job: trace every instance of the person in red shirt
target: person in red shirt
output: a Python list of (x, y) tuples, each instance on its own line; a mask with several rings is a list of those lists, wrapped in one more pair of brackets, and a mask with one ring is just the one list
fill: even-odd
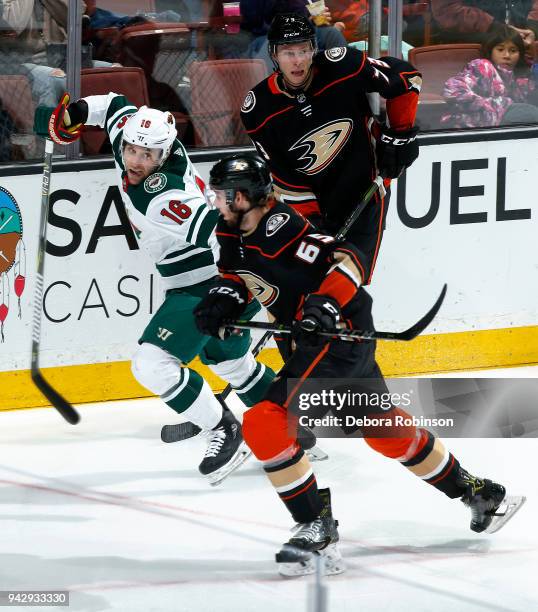
[(538, 29), (538, 0), (519, 0), (513, 1), (497, 0), (493, 2), (489, 0), (431, 0), (431, 4), (433, 16), (440, 30), (440, 39), (444, 42), (482, 42), (493, 31), (500, 26), (507, 24), (515, 28), (523, 38), (526, 48), (535, 42)]

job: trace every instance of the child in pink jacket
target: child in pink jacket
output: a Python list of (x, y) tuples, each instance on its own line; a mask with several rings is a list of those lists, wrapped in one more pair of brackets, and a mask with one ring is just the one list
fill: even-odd
[[(532, 123), (538, 121), (538, 109), (528, 104), (528, 97), (535, 88), (530, 68), (525, 59), (525, 50), (523, 41), (519, 33), (509, 26), (502, 26), (494, 31), (482, 46), (482, 59), (473, 60), (457, 75), (447, 80), (443, 94), (450, 111), (441, 118), (441, 124), (445, 127), (467, 128), (497, 126), (503, 123)], [(511, 109), (507, 121), (504, 115)]]

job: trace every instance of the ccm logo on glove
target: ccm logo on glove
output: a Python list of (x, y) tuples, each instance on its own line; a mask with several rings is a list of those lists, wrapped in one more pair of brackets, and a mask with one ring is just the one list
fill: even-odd
[(227, 295), (232, 298), (236, 300), (238, 304), (242, 304), (246, 302), (240, 295), (237, 291), (229, 287), (219, 286), (220, 287), (215, 287), (210, 290), (208, 294), (213, 294), (215, 293), (223, 295)]
[(395, 146), (405, 145), (412, 142), (416, 139), (416, 134), (408, 138), (398, 138), (390, 136), (386, 134), (381, 134), (381, 141), (385, 143), (391, 144)]

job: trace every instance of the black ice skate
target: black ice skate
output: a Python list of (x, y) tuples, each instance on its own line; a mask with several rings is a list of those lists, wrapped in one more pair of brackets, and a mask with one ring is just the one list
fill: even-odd
[(208, 432), (208, 445), (203, 459), (199, 466), (199, 471), (209, 479), (211, 485), (215, 486), (219, 484), (242, 464), (249, 456), (251, 452), (244, 442), (241, 431), (241, 425), (230, 410), (224, 408), (222, 417), (217, 426)]
[(506, 496), (505, 487), (490, 480), (477, 478), (460, 468), (458, 483), (466, 490), (461, 498), (462, 502), (471, 509), (472, 517), (470, 525), (471, 530), (478, 532), (494, 533), (499, 530), (509, 521), (525, 502), (526, 498), (522, 496)]
[(339, 574), (346, 570), (337, 546), (339, 538), (337, 529), (338, 523), (332, 516), (330, 497), (330, 489), (319, 489), (324, 505), (319, 517), (311, 522), (297, 525), (295, 533), (276, 555), (276, 560), (278, 564), (280, 573), (285, 576), (300, 576), (314, 573), (316, 569), (316, 555), (323, 557), (323, 571), (325, 575)]
[(297, 440), (301, 448), (304, 450), (310, 461), (322, 461), (328, 459), (328, 454), (316, 445), (317, 439), (315, 434), (309, 427), (298, 425), (297, 434)]

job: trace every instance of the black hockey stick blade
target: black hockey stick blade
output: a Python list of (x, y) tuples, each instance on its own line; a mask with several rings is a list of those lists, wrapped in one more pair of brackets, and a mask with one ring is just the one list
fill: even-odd
[(377, 339), (394, 340), (399, 340), (408, 341), (412, 340), (422, 333), (426, 329), (436, 316), (445, 298), (447, 290), (447, 284), (445, 283), (438, 298), (430, 310), (418, 321), (412, 326), (403, 332), (396, 333), (390, 332), (377, 332)]
[[(198, 426), (190, 422), (186, 422), (175, 425), (166, 425), (161, 428), (161, 440), (166, 443), (172, 443), (187, 440), (199, 434), (201, 430)], [(265, 345), (272, 336), (272, 332), (268, 331), (262, 336), (252, 350), (252, 354), (255, 358), (259, 354)], [(225, 400), (232, 391), (232, 387), (229, 383), (223, 391), (215, 396), (224, 408), (227, 408)]]
[(45, 144), (45, 154), (44, 158), (41, 197), (41, 205), (37, 257), (37, 267), (35, 281), (35, 293), (33, 311), (31, 359), (31, 377), (33, 382), (40, 391), (69, 424), (76, 424), (80, 421), (80, 417), (71, 404), (44, 379), (39, 367), (39, 361), (41, 334), (41, 324), (43, 305), (43, 295), (47, 229), (52, 161), (54, 146), (52, 141), (47, 138)]
[[(173, 425), (166, 425), (161, 428), (161, 440), (166, 443), (172, 443), (186, 440), (196, 436), (202, 431), (200, 427), (189, 421)], [(227, 387), (221, 394), (215, 394), (216, 398), (222, 406), (224, 410), (229, 410), (229, 409), (224, 400), (230, 392), (229, 390), (226, 394)]]
[(31, 376), (32, 380), (36, 386), (40, 391), (58, 411), (67, 422), (74, 425), (80, 421), (80, 417), (71, 404), (64, 398), (45, 380), (40, 371), (35, 371), (31, 370)]
[[(448, 286), (445, 283), (440, 294), (432, 308), (418, 321), (408, 329), (402, 332), (393, 332), (355, 329), (351, 330), (343, 330), (336, 332), (327, 332), (323, 331), (313, 332), (321, 336), (334, 339), (349, 340), (377, 340), (410, 341), (423, 332), (437, 314), (444, 300)], [(225, 323), (225, 327), (231, 329), (260, 329), (270, 331), (274, 333), (291, 334), (295, 331), (293, 327), (285, 324), (271, 323), (267, 323), (255, 321), (230, 321)]]
[[(186, 440), (196, 436), (202, 431), (200, 427), (189, 421), (173, 425), (166, 425), (161, 428), (161, 440), (166, 443), (172, 443)], [(224, 400), (231, 391), (226, 392), (227, 388), (220, 394), (215, 394), (216, 398), (222, 406), (224, 410), (229, 410)]]
[(188, 421), (179, 424), (163, 426), (161, 430), (161, 440), (166, 443), (171, 443), (189, 439), (199, 434), (201, 429), (193, 423)]
[[(161, 440), (169, 444), (172, 442), (183, 442), (183, 441), (198, 435), (202, 430), (198, 426), (188, 421), (174, 425), (163, 425), (161, 432)], [(229, 396), (232, 389), (231, 385), (228, 385), (222, 393), (215, 394), (215, 396), (224, 410), (229, 410), (229, 409), (224, 400)], [(228, 386), (230, 389), (228, 392)]]

